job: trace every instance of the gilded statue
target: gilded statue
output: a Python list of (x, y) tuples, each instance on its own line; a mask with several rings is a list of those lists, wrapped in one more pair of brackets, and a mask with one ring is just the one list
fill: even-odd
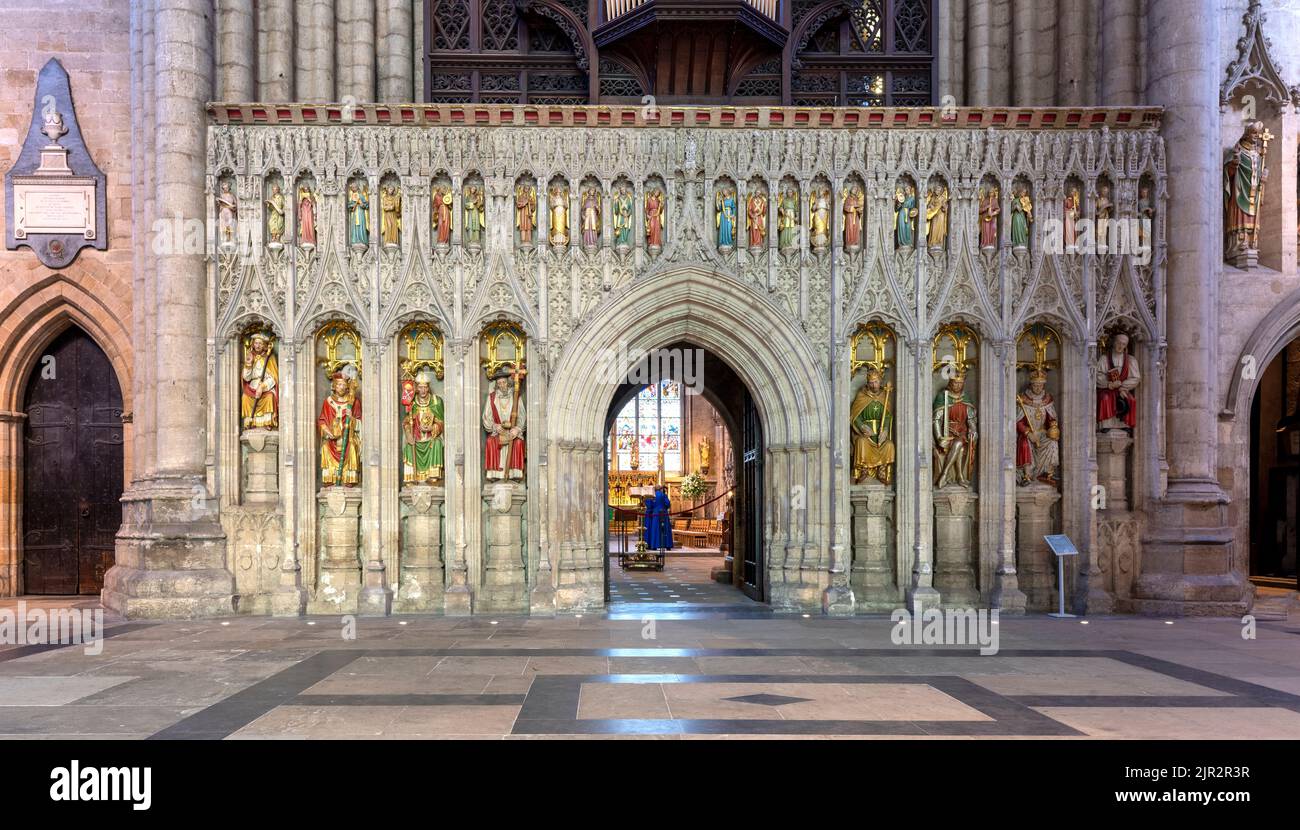
[(273, 338), (268, 332), (257, 331), (250, 335), (246, 345), (241, 375), (241, 420), (243, 429), (257, 429), (274, 430), (278, 428), (278, 400), (279, 388), (278, 365), (273, 349)]
[(965, 392), (965, 372), (958, 370), (949, 380), (947, 386), (934, 398), (933, 407), (934, 467), (936, 471), (935, 486), (941, 488), (950, 485), (969, 488), (973, 476), (978, 438), (977, 412), (972, 400)]
[(1046, 389), (1047, 373), (1040, 366), (1030, 371), (1028, 386), (1017, 396), (1016, 449), (1016, 463), (1019, 485), (1023, 486), (1036, 482), (1056, 486), (1060, 459), (1060, 427), (1053, 397)]
[(321, 481), (323, 486), (358, 486), (360, 478), (361, 406), (355, 367), (348, 365), (331, 374), (331, 390), (323, 402), (317, 420), (320, 450)]
[(895, 458), (895, 448), (892, 436), (894, 418), (891, 409), (892, 384), (882, 385), (883, 376), (879, 369), (872, 367), (867, 370), (866, 384), (857, 391), (850, 408), (850, 419), (852, 436), (853, 482), (859, 485), (871, 477), (886, 485), (892, 482)]

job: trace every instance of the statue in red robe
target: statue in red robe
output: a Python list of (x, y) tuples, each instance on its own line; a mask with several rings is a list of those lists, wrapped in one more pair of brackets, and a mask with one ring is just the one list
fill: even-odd
[(1136, 425), (1136, 399), (1134, 391), (1141, 381), (1140, 373), (1136, 360), (1127, 353), (1129, 336), (1118, 331), (1112, 338), (1110, 352), (1100, 358), (1096, 367), (1095, 380), (1097, 391), (1097, 421), (1099, 430), (1122, 429), (1132, 430)]
[(525, 474), (525, 445), (524, 434), (526, 415), (519, 385), (520, 378), (514, 367), (508, 364), (498, 369), (492, 376), (493, 386), (486, 399), (482, 415), (482, 422), (487, 435), (485, 450), (485, 478), (490, 481), (510, 480), (523, 481)]

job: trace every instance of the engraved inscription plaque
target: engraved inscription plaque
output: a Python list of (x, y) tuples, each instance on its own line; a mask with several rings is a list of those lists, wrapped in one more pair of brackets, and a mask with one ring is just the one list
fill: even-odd
[(28, 234), (81, 234), (86, 240), (96, 239), (95, 206), (95, 181), (89, 178), (79, 177), (62, 178), (53, 183), (43, 182), (35, 177), (21, 177), (14, 180), (15, 221), (14, 236), (18, 239), (25, 239)]

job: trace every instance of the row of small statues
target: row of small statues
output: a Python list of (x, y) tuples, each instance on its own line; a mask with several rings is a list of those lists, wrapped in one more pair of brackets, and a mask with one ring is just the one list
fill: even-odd
[[(932, 433), (936, 487), (971, 487), (979, 437), (977, 410), (965, 387), (966, 371), (958, 367), (932, 402)], [(1059, 480), (1061, 427), (1052, 395), (1046, 389), (1048, 377), (1045, 366), (1031, 367), (1026, 388), (1017, 395), (1016, 452), (1017, 481), (1021, 487), (1040, 482), (1056, 488)], [(868, 367), (865, 384), (857, 392), (850, 407), (854, 483), (861, 484), (872, 478), (887, 486), (893, 479), (895, 452), (893, 436), (892, 384), (883, 384), (883, 372), (877, 367)], [(1133, 430), (1137, 425), (1135, 391), (1142, 378), (1136, 361), (1128, 352), (1129, 337), (1121, 332), (1113, 335), (1110, 352), (1102, 356), (1095, 367), (1096, 415), (1099, 430)]]
[[(330, 374), (330, 392), (322, 403), (317, 420), (321, 486), (358, 487), (361, 474), (361, 425), (363, 418), (357, 368), (349, 362)], [(485, 435), (484, 470), (487, 481), (523, 481), (526, 467), (525, 410), (521, 387), (526, 371), (506, 362), (490, 375), (492, 384), (483, 404), (482, 421)], [(443, 399), (432, 391), (432, 378), (424, 370), (401, 383), (403, 481), (407, 484), (439, 484), (444, 478), (444, 453), (445, 411)], [(241, 424), (245, 430), (278, 430), (279, 374), (271, 335), (259, 331), (250, 337), (241, 372)]]
[[(722, 252), (733, 250), (744, 233), (748, 249), (761, 249), (766, 243), (770, 205), (766, 192), (757, 189), (747, 197), (742, 222), (735, 188), (720, 188), (714, 196), (716, 242)], [(951, 196), (947, 185), (933, 182), (927, 190), (921, 236), (930, 250), (943, 250), (947, 244)], [(371, 197), (367, 182), (354, 180), (347, 185), (347, 244), (360, 251), (370, 247)], [(894, 243), (900, 249), (916, 248), (921, 210), (916, 186), (908, 183), (896, 188), (894, 200)], [(862, 248), (865, 193), (855, 184), (843, 190), (840, 202), (842, 243), (852, 252)], [(603, 191), (591, 185), (581, 191), (578, 202), (581, 244), (588, 249), (598, 247), (603, 237)], [(379, 188), (380, 242), (387, 249), (399, 248), (402, 231), (402, 199), (397, 184), (385, 184)], [(480, 247), (487, 224), (485, 191), (481, 185), (466, 185), (462, 198), (464, 245)], [(809, 194), (809, 243), (814, 250), (823, 250), (830, 245), (833, 198), (827, 186)], [(549, 192), (546, 240), (555, 247), (570, 244), (570, 200), (567, 186), (554, 185)], [(990, 185), (979, 189), (979, 239), (982, 250), (996, 249), (999, 243), (1001, 204), (999, 187)], [(776, 197), (778, 245), (782, 251), (797, 248), (801, 201), (793, 188), (786, 188)], [(1010, 237), (1014, 250), (1028, 249), (1034, 215), (1034, 203), (1026, 185), (1016, 185), (1011, 202)], [(319, 195), (311, 188), (300, 183), (297, 195), (297, 237), (300, 247), (310, 250), (318, 244)], [(666, 193), (654, 187), (644, 195), (645, 243), (652, 253), (662, 249), (667, 228)], [(520, 246), (532, 247), (537, 229), (537, 188), (520, 184), (514, 194), (515, 227)], [(454, 195), (450, 186), (438, 186), (433, 189), (431, 221), (435, 244), (442, 248), (450, 247), (454, 220)], [(629, 185), (618, 186), (612, 204), (614, 245), (621, 250), (632, 247), (634, 198)], [(283, 247), (286, 231), (286, 198), (278, 181), (266, 200), (268, 246)], [(217, 202), (219, 238), (223, 246), (234, 245), (238, 206), (228, 180), (222, 180)], [(1083, 207), (1078, 185), (1071, 185), (1063, 200), (1063, 232), (1066, 251), (1077, 251), (1077, 228)], [(1095, 205), (1098, 251), (1106, 252), (1108, 230), (1114, 209), (1110, 185), (1101, 183)], [(1139, 246), (1148, 241), (1154, 209), (1148, 184), (1142, 184), (1139, 197)], [(1244, 228), (1254, 217), (1234, 214), (1229, 227)]]

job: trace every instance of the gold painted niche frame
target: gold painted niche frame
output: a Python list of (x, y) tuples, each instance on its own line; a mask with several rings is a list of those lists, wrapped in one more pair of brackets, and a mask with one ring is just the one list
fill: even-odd
[[(516, 370), (526, 370), (527, 360), (527, 337), (517, 324), (507, 321), (498, 321), (487, 324), (480, 335), (485, 343), (487, 355), (481, 359), (481, 364), (487, 377), (491, 377), (502, 365), (513, 365)], [(503, 338), (514, 346), (514, 358), (506, 358), (501, 356), (501, 345)]]
[[(318, 330), (315, 338), (317, 345), (317, 365), (323, 368), (327, 378), (346, 365), (351, 365), (356, 369), (358, 383), (362, 375), (362, 347), (360, 335), (350, 322), (343, 320), (332, 320), (322, 325)], [(353, 357), (340, 357), (340, 347), (345, 341), (351, 341), (353, 353)], [(323, 357), (319, 355), (319, 345), (324, 344), (326, 353)]]
[[(971, 326), (965, 323), (955, 322), (942, 325), (932, 341), (932, 372), (937, 371), (949, 362), (940, 358), (940, 347), (945, 338), (951, 343), (953, 362), (957, 373), (965, 375), (969, 369), (977, 363), (980, 340), (978, 332)], [(973, 345), (975, 354), (969, 353)]]
[[(897, 336), (891, 327), (881, 321), (873, 321), (859, 326), (851, 338), (850, 353), (851, 359), (850, 378), (862, 370), (869, 367), (877, 370), (883, 375), (894, 363), (887, 358), (887, 346), (892, 341), (897, 350)], [(869, 341), (874, 355), (869, 359), (861, 357), (859, 350), (863, 341)]]
[[(1027, 369), (1031, 370), (1038, 369), (1046, 372), (1060, 367), (1060, 356), (1064, 348), (1063, 341), (1058, 331), (1046, 323), (1036, 322), (1026, 326), (1016, 339), (1017, 352), (1025, 339), (1030, 342), (1034, 350), (1034, 360), (1017, 360), (1016, 364), (1017, 370)], [(1056, 349), (1057, 359), (1048, 359), (1048, 353), (1054, 342)]]
[[(432, 369), (439, 381), (443, 380), (445, 371), (444, 350), (444, 336), (436, 325), (427, 321), (416, 321), (404, 327), (399, 334), (399, 342), (403, 348), (403, 356), (400, 361), (400, 380), (413, 380), (423, 370)], [(432, 345), (433, 357), (420, 357), (420, 344), (427, 341)]]

